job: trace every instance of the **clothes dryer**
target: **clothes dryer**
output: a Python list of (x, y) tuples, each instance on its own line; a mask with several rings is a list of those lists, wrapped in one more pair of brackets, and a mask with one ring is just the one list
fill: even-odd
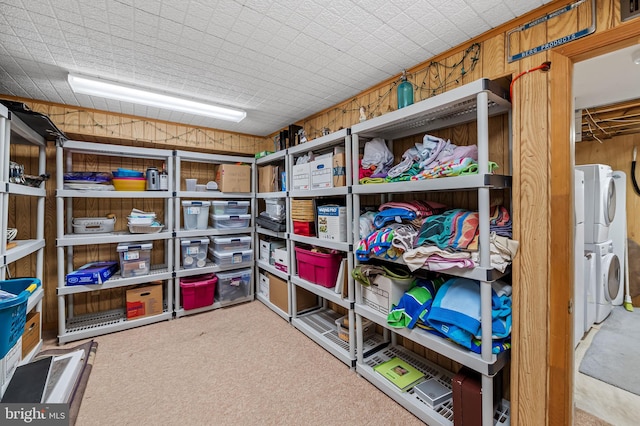
[(592, 164), (586, 165), (576, 166), (576, 169), (584, 172), (585, 186), (585, 244), (600, 243), (609, 240), (609, 227), (615, 216), (616, 208), (616, 197), (615, 182), (613, 178), (613, 172), (610, 166), (602, 164)]
[(601, 243), (585, 244), (585, 249), (594, 253), (595, 257), (595, 268), (596, 272), (595, 287), (595, 301), (596, 315), (595, 322), (599, 323), (605, 320), (611, 312), (612, 308), (612, 301), (616, 298), (621, 284), (620, 267), (620, 262), (618, 256), (613, 253), (613, 245), (611, 240)]

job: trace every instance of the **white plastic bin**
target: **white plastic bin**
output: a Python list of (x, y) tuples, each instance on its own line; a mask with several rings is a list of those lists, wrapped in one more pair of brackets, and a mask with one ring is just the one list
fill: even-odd
[(148, 242), (144, 243), (132, 243), (128, 244), (122, 243), (118, 244), (117, 249), (120, 259), (121, 276), (124, 278), (135, 277), (149, 274), (150, 270), (151, 258), (152, 243)]
[(184, 269), (198, 268), (206, 266), (207, 250), (210, 242), (208, 238), (203, 238), (199, 239), (180, 239), (182, 255), (182, 265)]
[(244, 269), (217, 273), (218, 281), (215, 291), (215, 300), (221, 302), (231, 301), (240, 298), (248, 296), (250, 287), (252, 282), (252, 269)]
[(206, 229), (208, 224), (209, 206), (210, 208), (211, 202), (209, 201), (182, 201), (184, 221), (184, 230)]
[(212, 214), (219, 215), (238, 215), (247, 214), (249, 209), (250, 201), (222, 201), (218, 200), (212, 202), (213, 208)]
[(249, 227), (251, 216), (250, 214), (246, 214), (242, 215), (211, 215), (212, 224), (214, 228), (219, 229), (227, 229), (244, 228)]
[(213, 261), (219, 266), (226, 266), (235, 264), (239, 264), (247, 262), (251, 262), (253, 258), (253, 251), (251, 250), (235, 251), (221, 252), (209, 249), (209, 252)]
[(213, 244), (213, 249), (219, 252), (238, 251), (242, 251), (251, 249), (251, 242), (252, 238), (248, 236), (226, 237), (218, 236), (211, 236), (210, 239)]

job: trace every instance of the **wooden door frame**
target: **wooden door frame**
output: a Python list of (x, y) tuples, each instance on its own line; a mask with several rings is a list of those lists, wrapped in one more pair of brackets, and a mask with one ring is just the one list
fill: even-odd
[[(573, 195), (573, 175), (572, 170), (575, 142), (573, 128), (574, 121), (572, 84), (573, 80), (573, 64), (591, 58), (640, 43), (640, 19), (636, 19), (552, 50), (549, 57), (552, 66), (549, 78), (550, 198), (554, 211), (559, 208), (566, 213), (557, 215), (549, 209), (551, 232), (550, 285), (548, 326), (549, 334), (547, 377), (547, 424), (572, 424), (573, 420), (574, 363), (573, 322), (571, 307), (573, 296), (573, 287), (554, 281), (553, 276), (566, 274), (566, 258), (573, 259), (573, 221), (572, 217)], [(565, 250), (570, 253), (567, 258)], [(573, 278), (569, 281), (575, 285)]]

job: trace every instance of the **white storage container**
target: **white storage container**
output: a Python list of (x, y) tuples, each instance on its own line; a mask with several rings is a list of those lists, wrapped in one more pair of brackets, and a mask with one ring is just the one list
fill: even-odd
[(209, 206), (210, 208), (211, 202), (209, 201), (182, 201), (184, 221), (184, 230), (206, 229), (208, 224)]
[(212, 214), (219, 215), (238, 215), (247, 214), (249, 209), (250, 201), (218, 201), (212, 201), (213, 209)]
[(209, 249), (209, 252), (213, 261), (219, 266), (226, 266), (235, 264), (239, 264), (247, 262), (251, 262), (253, 258), (253, 251), (251, 250), (235, 251), (221, 252)]
[(244, 269), (217, 273), (218, 281), (215, 291), (215, 300), (221, 302), (231, 301), (239, 298), (248, 296), (250, 287), (252, 282), (252, 268)]
[(201, 239), (182, 239), (180, 240), (182, 252), (182, 267), (185, 269), (204, 267), (206, 265), (207, 251), (209, 244), (209, 238), (203, 238)]
[(211, 215), (212, 224), (214, 228), (219, 229), (225, 229), (244, 228), (249, 227), (251, 216), (250, 214), (245, 214), (241, 215)]
[(121, 243), (116, 247), (120, 257), (120, 262), (121, 276), (124, 278), (135, 277), (149, 274), (150, 270), (151, 258), (152, 243), (148, 242), (149, 243), (129, 243), (131, 244)]
[(116, 220), (115, 216), (111, 218), (107, 217), (96, 217), (90, 218), (73, 218), (72, 220), (73, 232), (77, 234), (98, 233), (106, 233), (113, 232)]
[(249, 250), (251, 247), (251, 242), (252, 238), (249, 236), (227, 237), (217, 237), (211, 236), (210, 239), (214, 246), (213, 249), (220, 252), (237, 251)]

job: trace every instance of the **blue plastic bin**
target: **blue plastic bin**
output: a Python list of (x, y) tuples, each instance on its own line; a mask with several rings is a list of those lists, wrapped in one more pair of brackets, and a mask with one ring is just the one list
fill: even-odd
[(26, 311), (28, 299), (41, 285), (41, 281), (36, 278), (19, 278), (15, 279), (0, 281), (0, 290), (16, 295), (18, 297), (0, 300), (0, 358), (3, 358), (16, 343), (23, 333), (26, 321)]

